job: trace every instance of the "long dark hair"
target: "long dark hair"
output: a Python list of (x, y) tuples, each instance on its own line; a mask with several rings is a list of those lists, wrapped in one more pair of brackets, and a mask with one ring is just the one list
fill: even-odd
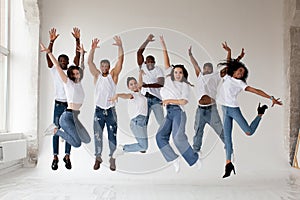
[(82, 68), (81, 68), (77, 66), (73, 65), (69, 67), (67, 71), (67, 74), (68, 78), (74, 82), (75, 82), (75, 79), (72, 75), (73, 70), (78, 70), (80, 74), (80, 80), (78, 81), (81, 81), (83, 77), (83, 72)]
[(172, 70), (169, 76), (170, 76), (172, 81), (173, 81), (175, 80), (174, 76), (174, 72), (175, 68), (181, 68), (183, 72), (183, 77), (181, 81), (186, 83), (190, 85), (191, 86), (195, 86), (189, 82), (188, 79), (188, 72), (184, 66), (185, 65), (179, 64), (175, 65), (172, 65)]
[(242, 67), (245, 71), (243, 75), (243, 77), (239, 78), (241, 80), (246, 83), (246, 81), (248, 77), (248, 70), (244, 63), (241, 62), (235, 59), (231, 59), (231, 60), (219, 63), (218, 66), (218, 67), (221, 66), (227, 66), (226, 74), (232, 77), (235, 71), (236, 71), (240, 68)]

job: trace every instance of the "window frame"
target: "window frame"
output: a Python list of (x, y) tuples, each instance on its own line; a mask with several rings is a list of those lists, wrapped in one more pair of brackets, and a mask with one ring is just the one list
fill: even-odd
[[(3, 117), (4, 121), (3, 126), (5, 127), (0, 127), (0, 133), (8, 132), (8, 93), (9, 95), (8, 86), (8, 79), (9, 75), (8, 72), (10, 61), (10, 57), (9, 44), (10, 44), (9, 40), (10, 26), (9, 27), (10, 21), (10, 1), (8, 0), (3, 0), (5, 8), (4, 20), (1, 19), (1, 20), (0, 23), (4, 22), (1, 25), (1, 27), (4, 27), (4, 40), (3, 44), (0, 44), (0, 54), (6, 57), (6, 61), (4, 65), (0, 67), (4, 67), (3, 71), (4, 73), (3, 83), (0, 84), (4, 84), (3, 85), (4, 91), (3, 89), (3, 94), (0, 94), (1, 95), (3, 95), (3, 102), (4, 108)], [(1, 18), (3, 17), (1, 14), (0, 16)]]

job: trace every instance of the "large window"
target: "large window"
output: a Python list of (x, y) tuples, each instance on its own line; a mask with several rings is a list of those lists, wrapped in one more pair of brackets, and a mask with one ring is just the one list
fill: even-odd
[(8, 19), (9, 9), (8, 0), (0, 0), (0, 133), (3, 132), (7, 131), (7, 78), (7, 71), (9, 62), (8, 61), (9, 52), (8, 47), (8, 28), (9, 28), (8, 24), (9, 17)]

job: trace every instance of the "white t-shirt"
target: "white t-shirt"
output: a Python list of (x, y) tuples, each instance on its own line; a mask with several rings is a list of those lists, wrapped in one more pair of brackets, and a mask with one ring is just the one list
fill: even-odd
[(237, 97), (239, 93), (247, 87), (247, 84), (241, 80), (237, 79), (227, 75), (226, 74), (223, 78), (223, 82), (220, 87), (219, 91), (217, 95), (217, 102), (222, 105), (230, 107), (239, 107), (237, 100)]
[(217, 92), (219, 84), (220, 83), (222, 79), (220, 75), (220, 72), (214, 72), (214, 73), (203, 75), (201, 72), (197, 78), (197, 91), (198, 99), (200, 100), (202, 96), (207, 95), (212, 98), (215, 99), (216, 99)]
[(116, 91), (116, 85), (113, 80), (111, 75), (109, 73), (107, 77), (103, 77), (102, 74), (99, 74), (96, 84), (95, 91), (95, 102), (97, 106), (103, 109), (108, 109), (115, 106), (115, 105), (116, 104), (111, 101), (108, 101), (115, 95)]
[[(51, 67), (53, 68), (50, 68), (51, 73), (53, 78), (55, 90), (55, 100), (62, 102), (67, 102), (67, 98), (65, 92), (63, 82), (55, 66)], [(67, 74), (67, 70), (63, 70), (65, 74)]]
[(84, 100), (85, 94), (82, 86), (80, 82), (78, 83), (73, 82), (73, 81), (68, 78), (67, 81), (67, 83), (64, 83), (64, 87), (66, 92), (67, 100), (68, 103), (82, 104)]
[[(161, 92), (162, 100), (173, 99), (184, 99), (188, 101), (189, 97), (190, 87), (187, 83), (184, 82), (172, 81), (170, 76), (166, 78), (165, 82), (164, 87), (161, 88)], [(185, 112), (184, 105), (180, 105), (181, 109)]]
[[(149, 71), (145, 63), (143, 63), (141, 67), (145, 74), (143, 74), (143, 82), (147, 84), (150, 84), (157, 83), (157, 79), (160, 77), (164, 77), (164, 74), (161, 68), (157, 66), (154, 67), (154, 69), (150, 70)], [(147, 92), (155, 96), (160, 99), (161, 99), (160, 90), (162, 88), (148, 88), (142, 87), (142, 88), (141, 92), (144, 96), (146, 93)]]
[(129, 99), (128, 104), (128, 113), (131, 120), (139, 115), (147, 116), (148, 110), (147, 98), (144, 96), (139, 92), (134, 92), (130, 94), (134, 97), (131, 99)]

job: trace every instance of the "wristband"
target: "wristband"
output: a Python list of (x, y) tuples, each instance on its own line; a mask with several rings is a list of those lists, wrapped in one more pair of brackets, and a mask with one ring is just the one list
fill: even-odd
[(274, 96), (271, 96), (270, 99), (272, 102), (274, 98)]

